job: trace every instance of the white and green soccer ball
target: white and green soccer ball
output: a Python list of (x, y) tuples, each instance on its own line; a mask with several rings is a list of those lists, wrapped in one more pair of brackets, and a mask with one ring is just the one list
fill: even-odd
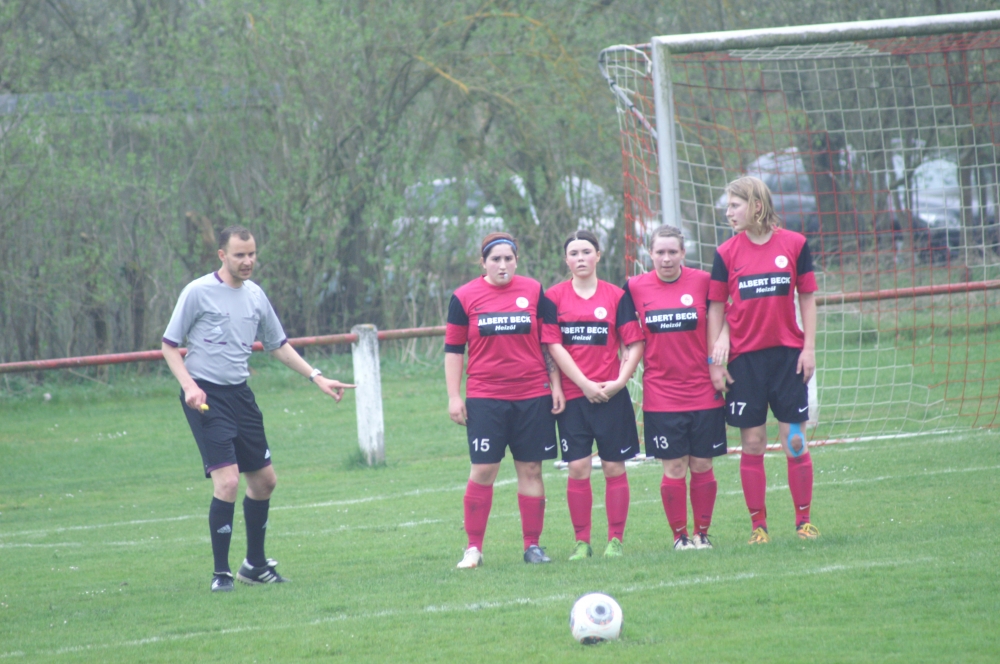
[(623, 625), (623, 617), (621, 608), (617, 602), (609, 596), (601, 593), (590, 593), (582, 596), (576, 601), (570, 613), (570, 629), (573, 637), (583, 645), (592, 645), (605, 641), (618, 639), (621, 633)]

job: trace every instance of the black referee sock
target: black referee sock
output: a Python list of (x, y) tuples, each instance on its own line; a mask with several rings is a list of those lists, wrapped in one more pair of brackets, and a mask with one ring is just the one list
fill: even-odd
[(247, 532), (247, 560), (253, 567), (259, 567), (266, 564), (266, 558), (264, 552), (264, 543), (268, 518), (269, 500), (255, 500), (246, 495), (243, 502), (244, 515)]
[(230, 572), (230, 568), (228, 558), (232, 533), (232, 526), (235, 508), (235, 504), (213, 497), (209, 512), (209, 523), (214, 562), (216, 573), (223, 572)]

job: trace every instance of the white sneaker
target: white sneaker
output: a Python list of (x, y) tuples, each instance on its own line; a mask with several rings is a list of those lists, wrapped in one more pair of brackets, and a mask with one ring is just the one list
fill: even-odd
[(692, 541), (696, 549), (700, 550), (709, 549), (713, 549), (713, 546), (708, 537), (706, 533), (696, 533), (692, 539)]
[(463, 559), (458, 563), (457, 568), (462, 569), (470, 569), (478, 567), (483, 564), (483, 558), (482, 554), (477, 547), (473, 546), (467, 549), (464, 553)]
[(681, 535), (674, 540), (673, 548), (675, 551), (694, 550), (697, 548), (694, 542), (693, 542), (685, 535)]

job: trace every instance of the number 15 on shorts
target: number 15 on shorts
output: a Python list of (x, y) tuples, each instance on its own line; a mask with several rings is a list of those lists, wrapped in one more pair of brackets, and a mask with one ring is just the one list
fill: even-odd
[(479, 452), (486, 452), (490, 450), (489, 438), (481, 438), (483, 439), (475, 438), (473, 442), (474, 451)]

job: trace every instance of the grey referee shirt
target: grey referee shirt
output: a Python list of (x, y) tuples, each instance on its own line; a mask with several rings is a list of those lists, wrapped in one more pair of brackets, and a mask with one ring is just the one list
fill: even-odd
[(216, 272), (195, 280), (188, 284), (181, 293), (162, 339), (164, 343), (177, 347), (187, 338), (188, 352), (183, 360), (191, 377), (223, 385), (234, 385), (245, 381), (249, 374), (247, 360), (251, 353), (254, 340), (260, 339), (266, 351), (275, 350), (288, 341), (282, 326), (262, 289), (252, 281), (244, 281), (240, 288), (234, 289), (224, 283)]

